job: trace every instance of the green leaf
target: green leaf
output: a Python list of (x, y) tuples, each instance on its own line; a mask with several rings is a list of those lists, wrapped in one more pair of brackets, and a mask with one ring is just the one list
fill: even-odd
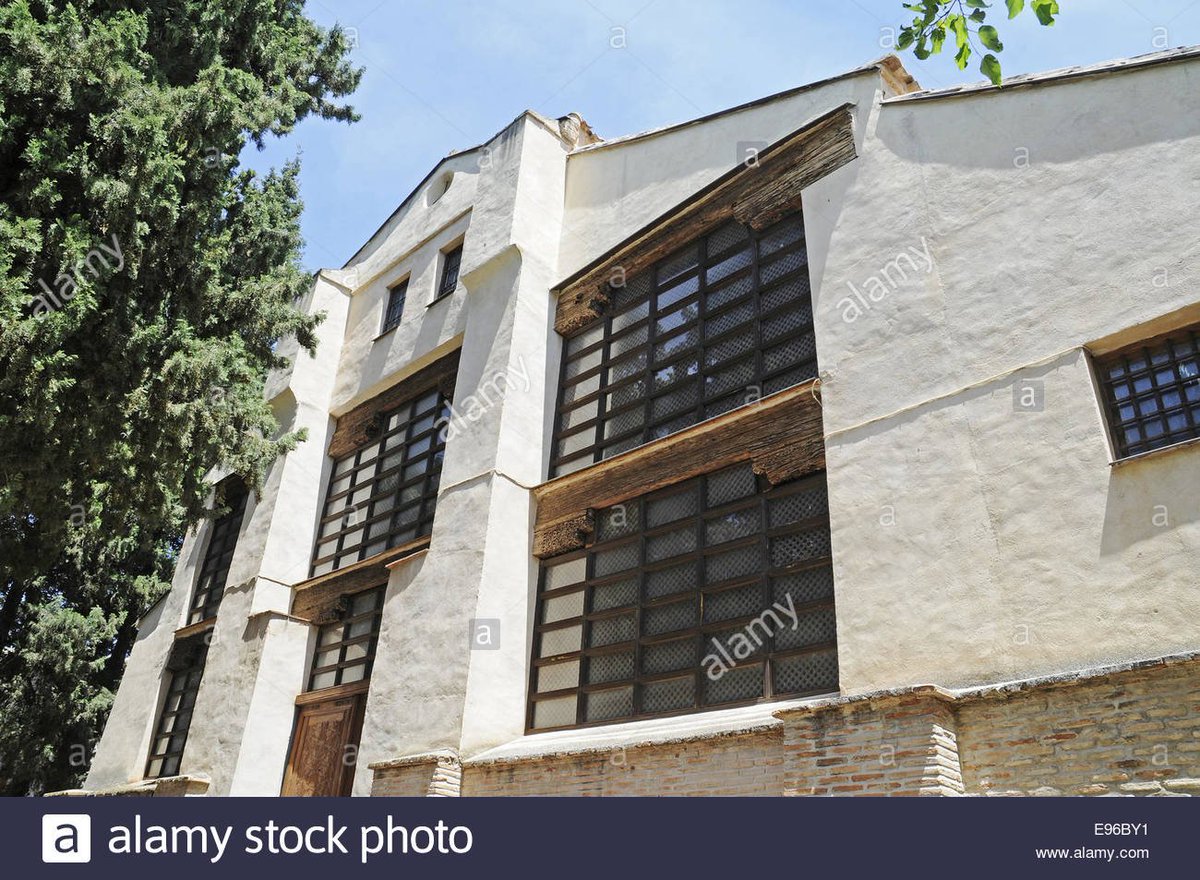
[(966, 68), (972, 53), (969, 43), (964, 43), (959, 48), (955, 58), (956, 64), (961, 71)]
[(935, 28), (930, 32), (931, 44), (931, 53), (936, 54), (941, 52), (945, 40), (946, 34), (944, 28), (939, 26)]
[(1023, 9), (1025, 4), (1025, 0), (1006, 0), (1008, 12), (1008, 16), (1010, 20), (1016, 17)]
[(1003, 45), (998, 36), (998, 33), (995, 27), (988, 25), (984, 25), (979, 28), (978, 33), (980, 40), (987, 48), (998, 52), (1003, 50)]
[(957, 47), (961, 50), (969, 42), (968, 31), (965, 18), (960, 14), (952, 14), (946, 18), (946, 26), (955, 33)]
[(1000, 86), (1002, 82), (1001, 66), (1000, 62), (995, 55), (989, 53), (985, 55), (980, 65), (980, 70), (991, 81), (993, 85)]
[(901, 50), (906, 49), (914, 43), (914, 31), (910, 28), (905, 28), (901, 29), (897, 42), (897, 48)]
[(974, 9), (983, 9), (990, 8), (990, 4), (983, 2), (983, 0), (965, 0), (967, 6)]
[(986, 19), (986, 14), (983, 10), (977, 9), (970, 14), (970, 20), (977, 22), (977, 23), (982, 22)]
[(1049, 26), (1054, 24), (1054, 15), (1059, 14), (1059, 6), (1056, 0), (1033, 0), (1033, 9), (1038, 18), (1040, 23), (1045, 26)]

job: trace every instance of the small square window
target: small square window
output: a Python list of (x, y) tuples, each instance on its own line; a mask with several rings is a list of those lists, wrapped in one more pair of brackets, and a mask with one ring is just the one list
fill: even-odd
[(408, 280), (406, 279), (390, 289), (381, 332), (386, 333), (400, 324), (407, 294)]
[(457, 288), (463, 246), (460, 244), (443, 254), (442, 271), (437, 293), (437, 298), (450, 295)]
[(1096, 358), (1096, 366), (1117, 458), (1122, 459), (1200, 437), (1200, 325), (1187, 328)]

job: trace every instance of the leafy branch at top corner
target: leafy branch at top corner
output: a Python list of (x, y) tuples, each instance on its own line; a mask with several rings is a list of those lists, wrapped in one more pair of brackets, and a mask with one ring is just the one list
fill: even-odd
[[(923, 60), (941, 52), (948, 38), (952, 38), (955, 46), (955, 61), (960, 71), (966, 68), (974, 52), (981, 51), (975, 47), (976, 40), (986, 51), (979, 65), (980, 71), (996, 86), (1002, 85), (1001, 64), (996, 55), (1004, 49), (996, 27), (987, 23), (988, 11), (993, 5), (980, 0), (917, 0), (903, 4), (904, 8), (916, 14), (910, 25), (902, 26), (897, 39), (897, 49), (902, 50), (911, 48), (917, 58)], [(1043, 26), (1053, 25), (1060, 10), (1056, 0), (1004, 0), (1009, 20), (1016, 18), (1027, 6)]]

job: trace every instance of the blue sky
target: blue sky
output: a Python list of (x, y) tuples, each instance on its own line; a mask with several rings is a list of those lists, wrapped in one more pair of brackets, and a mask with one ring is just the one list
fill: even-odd
[[(904, 20), (903, 0), (803, 0), (767, 2), (720, 0), (440, 0), (308, 0), (309, 15), (322, 24), (342, 23), (355, 38), (354, 61), (367, 70), (352, 102), (363, 118), (353, 126), (308, 119), (290, 136), (244, 156), (245, 163), (263, 170), (301, 154), (307, 268), (341, 267), (443, 155), (485, 141), (528, 107), (554, 118), (576, 110), (601, 136), (614, 137), (692, 118), (848, 70), (884, 53), (889, 32)], [(995, 0), (993, 13), (1006, 47), (1001, 57), (1006, 75), (1084, 64), (1200, 42), (1200, 0), (1059, 0), (1064, 11), (1055, 27), (1041, 28), (1027, 10), (1014, 22), (1004, 21), (1002, 0)], [(904, 52), (904, 64), (924, 87), (981, 80), (975, 64), (960, 74), (947, 52), (923, 62)]]

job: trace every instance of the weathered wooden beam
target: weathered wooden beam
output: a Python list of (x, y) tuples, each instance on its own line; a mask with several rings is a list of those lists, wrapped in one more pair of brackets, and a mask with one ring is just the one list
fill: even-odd
[(663, 214), (559, 286), (555, 330), (568, 336), (602, 316), (609, 304), (609, 283), (617, 273), (629, 278), (731, 217), (759, 229), (800, 207), (801, 190), (855, 158), (851, 105), (844, 105), (825, 114), (759, 152), (754, 162), (743, 162), (689, 198)]
[(533, 555), (547, 557), (582, 547), (592, 527), (593, 510), (635, 498), (666, 486), (748, 460), (756, 471), (775, 485), (825, 468), (822, 419), (817, 380), (811, 380), (649, 444), (548, 482), (534, 490), (538, 504)]
[(594, 511), (590, 509), (581, 511), (558, 522), (549, 524), (544, 528), (535, 532), (534, 547), (533, 554), (539, 558), (552, 556), (582, 548), (590, 535), (594, 533), (595, 525)]
[(301, 582), (293, 587), (291, 614), (315, 624), (322, 624), (332, 621), (342, 597), (386, 584), (389, 576), (388, 564), (428, 548), (430, 541), (429, 536), (424, 536), (338, 570)]
[(388, 389), (347, 412), (339, 418), (328, 452), (331, 457), (338, 458), (348, 454), (369, 441), (379, 433), (381, 415), (436, 388), (448, 395), (452, 393), (458, 369), (460, 350), (456, 350), (422, 369)]
[(758, 185), (751, 187), (737, 198), (732, 205), (732, 215), (735, 219), (760, 231), (789, 214), (800, 210), (803, 189), (855, 158), (856, 152), (852, 132), (848, 124), (839, 126), (836, 120), (830, 120), (818, 126), (793, 147), (765, 161), (758, 170)]

